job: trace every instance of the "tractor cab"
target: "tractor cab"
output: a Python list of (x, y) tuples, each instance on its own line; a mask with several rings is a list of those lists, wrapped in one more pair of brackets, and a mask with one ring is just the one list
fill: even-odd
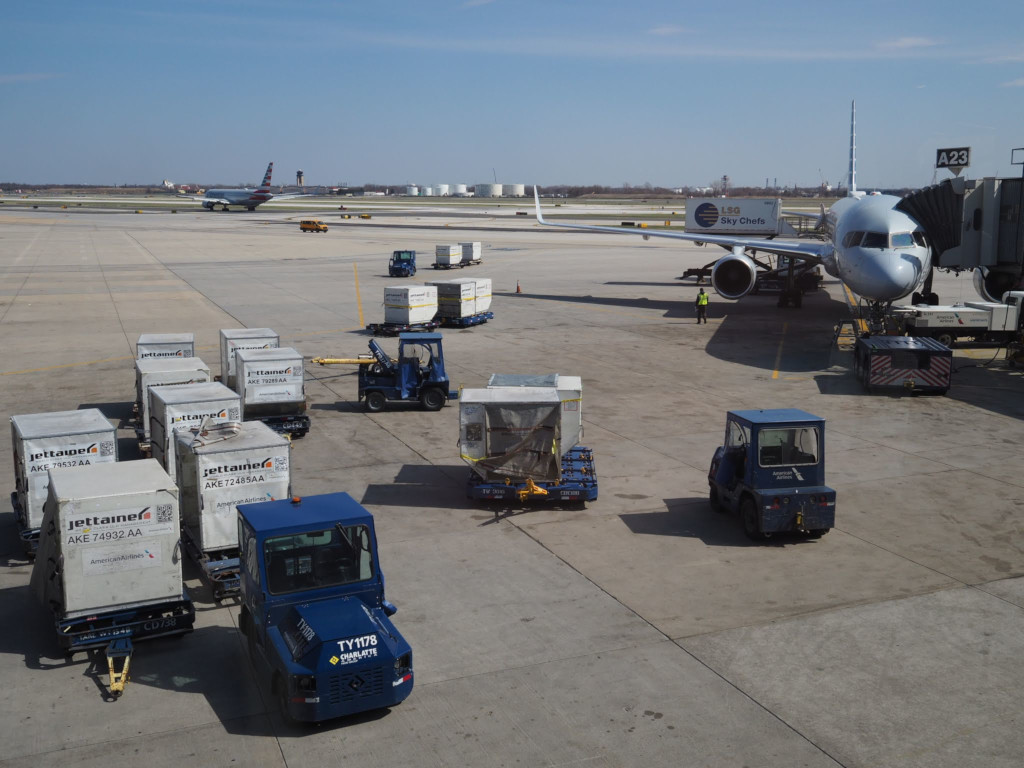
[(739, 511), (748, 537), (762, 540), (775, 532), (786, 531), (803, 532), (816, 537), (822, 535), (834, 525), (835, 491), (824, 485), (824, 419), (798, 409), (728, 411), (724, 443), (714, 454), (708, 476), (711, 505), (719, 511)]
[(359, 367), (359, 397), (368, 411), (377, 412), (384, 409), (387, 401), (412, 401), (418, 399), (426, 410), (439, 410), (447, 400), (457, 398), (457, 392), (451, 392), (449, 379), (445, 368), (441, 333), (399, 333), (398, 360), (392, 360), (374, 339), (369, 342), (370, 349), (377, 363)]
[(389, 262), (389, 276), (409, 277), (415, 275), (416, 271), (416, 254), (415, 250), (397, 250), (392, 253)]

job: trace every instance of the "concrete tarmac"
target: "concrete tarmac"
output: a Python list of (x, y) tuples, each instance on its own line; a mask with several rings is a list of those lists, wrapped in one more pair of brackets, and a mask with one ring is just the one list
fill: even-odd
[[(356, 373), (343, 367), (306, 366), (312, 430), (292, 450), (293, 488), (300, 495), (346, 490), (375, 514), (394, 621), (415, 650), (416, 687), (401, 707), (313, 727), (287, 727), (247, 659), (233, 601), (216, 602), (187, 562), (187, 585), (197, 602), (196, 631), (185, 638), (137, 643), (130, 684), (119, 701), (106, 700), (103, 657), (64, 659), (49, 616), (27, 590), (31, 565), (21, 554), (9, 504), (0, 504), (0, 766), (358, 765), (363, 766), (910, 766), (922, 768), (1019, 766), (1024, 749), (1020, 720), (1024, 641), (1024, 378), (992, 351), (958, 350), (948, 397), (866, 396), (852, 378), (852, 354), (833, 344), (834, 325), (849, 313), (841, 286), (830, 279), (798, 309), (777, 310), (773, 295), (728, 302), (712, 293), (707, 326), (694, 323), (695, 286), (673, 278), (716, 257), (711, 248), (540, 228), (530, 217), (479, 223), (392, 217), (393, 228), (326, 217), (328, 234), (300, 235), (297, 213), (128, 213), (0, 210), (0, 400), (4, 416), (96, 406), (118, 425), (121, 460), (139, 458), (129, 421), (134, 393), (134, 345), (140, 333), (194, 331), (199, 355), (217, 372), (219, 328), (270, 326), (307, 358), (365, 353), (365, 323), (383, 321), (382, 300), (390, 251), (414, 247), (421, 256), (417, 279), (481, 275), (494, 279), (493, 322), (445, 335), (446, 363), (456, 385), (484, 386), (491, 372), (581, 375), (586, 443), (595, 450), (601, 497), (583, 509), (494, 509), (469, 502), (462, 492), (468, 469), (458, 456), (458, 405), (433, 413), (400, 407), (369, 415), (356, 405)], [(761, 545), (747, 542), (739, 520), (710, 511), (706, 475), (729, 408), (801, 407), (826, 418), (827, 482), (838, 491), (837, 528), (818, 541), (779, 537)], [(460, 273), (429, 270), (435, 243), (482, 240), (483, 264)], [(941, 275), (936, 288), (944, 303), (974, 298), (968, 279)], [(11, 444), (3, 442), (0, 463), (11, 468)]]

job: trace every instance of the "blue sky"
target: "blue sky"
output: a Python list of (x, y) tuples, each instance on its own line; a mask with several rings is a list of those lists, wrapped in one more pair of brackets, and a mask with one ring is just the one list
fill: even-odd
[(471, 0), (270, 2), (265, 0), (39, 2), (0, 3), (0, 180), (45, 183), (258, 182), (268, 161), (275, 161), (275, 181), (288, 182), (301, 167), (309, 184), (491, 182), (526, 183), (704, 185), (726, 173), (739, 185), (839, 182), (846, 173), (850, 100), (858, 100), (858, 180), (861, 187), (931, 184), (937, 146), (972, 146), (971, 177), (1020, 174), (1010, 163), (1010, 149), (1024, 144), (1024, 4), (1017, 0), (964, 2), (754, 2)]

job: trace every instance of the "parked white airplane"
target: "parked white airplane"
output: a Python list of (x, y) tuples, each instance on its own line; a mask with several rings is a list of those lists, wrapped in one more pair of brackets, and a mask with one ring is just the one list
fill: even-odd
[(257, 206), (272, 199), (284, 199), (311, 196), (307, 194), (299, 193), (273, 195), (270, 191), (270, 185), (273, 166), (273, 162), (270, 162), (265, 173), (262, 183), (259, 188), (212, 189), (207, 191), (202, 198), (188, 197), (202, 202), (202, 207), (211, 211), (217, 206), (221, 206), (221, 211), (227, 211), (229, 205), (243, 206), (253, 212)]
[[(759, 251), (787, 257), (791, 263), (801, 262), (808, 267), (820, 264), (829, 275), (838, 278), (856, 294), (869, 302), (873, 316), (879, 317), (887, 305), (918, 290), (931, 270), (931, 252), (919, 223), (894, 207), (902, 198), (874, 193), (869, 195), (857, 190), (855, 172), (855, 103), (851, 111), (850, 180), (848, 195), (820, 214), (799, 214), (817, 219), (827, 238), (825, 242), (789, 242), (722, 235), (696, 234), (555, 223), (544, 220), (535, 186), (536, 213), (538, 222), (545, 225), (613, 233), (672, 238), (718, 245), (731, 252), (715, 261), (711, 276), (712, 285), (718, 294), (728, 299), (740, 299), (755, 287), (759, 269), (770, 271), (770, 267), (751, 258)], [(789, 282), (780, 302), (800, 306), (800, 291), (794, 280), (795, 270), (789, 269)]]

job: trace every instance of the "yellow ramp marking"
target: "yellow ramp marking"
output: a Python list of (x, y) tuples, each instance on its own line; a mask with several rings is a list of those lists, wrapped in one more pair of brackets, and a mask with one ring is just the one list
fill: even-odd
[(781, 359), (785, 335), (788, 328), (788, 323), (784, 323), (782, 330), (782, 336), (780, 339), (774, 364), (774, 368), (772, 378), (774, 380), (779, 378), (779, 370)]
[(354, 277), (354, 281), (358, 315), (359, 322), (361, 329), (364, 325), (364, 317), (361, 302), (361, 298), (359, 284), (357, 264), (353, 262)]

